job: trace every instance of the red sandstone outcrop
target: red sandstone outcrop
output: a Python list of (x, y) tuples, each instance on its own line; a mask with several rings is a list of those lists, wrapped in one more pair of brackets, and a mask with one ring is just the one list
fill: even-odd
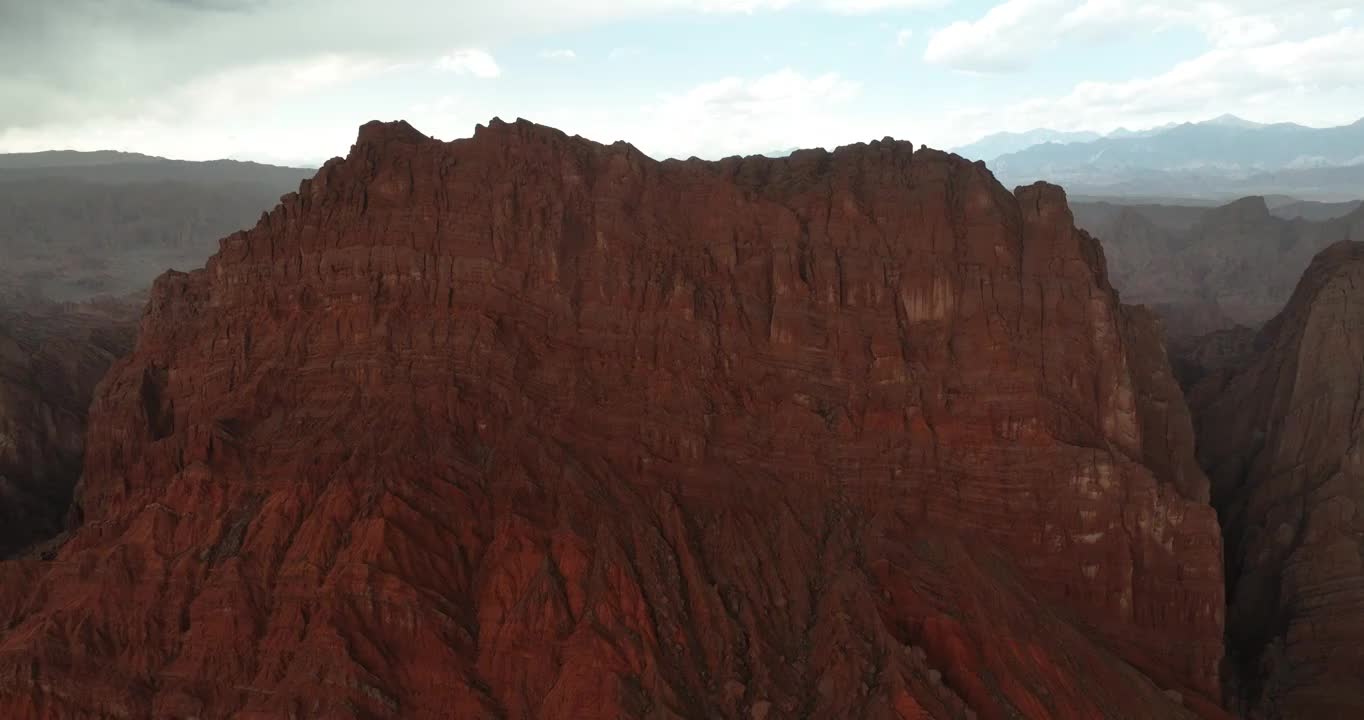
[(133, 353), (114, 367), (95, 403), (79, 502), (86, 522), (51, 560), (0, 564), (0, 714), (7, 717), (802, 718), (1159, 718), (1218, 714), (1223, 602), (1219, 533), (1183, 406), (1150, 315), (1118, 305), (1097, 242), (1075, 229), (1062, 191), (1042, 184), (1009, 193), (979, 164), (891, 140), (787, 157), (656, 163), (622, 142), (606, 147), (528, 123), (493, 122), (470, 139), (440, 144), (402, 123), (365, 125), (347, 158), (333, 160), (249, 231), (226, 238), (205, 269), (158, 279)]
[(1326, 249), (1313, 261), (1284, 311), (1267, 325), (1255, 341), (1255, 350), (1243, 367), (1213, 372), (1189, 396), (1200, 426), (1200, 457), (1212, 480), (1213, 496), (1225, 526), (1229, 596), (1228, 653), (1238, 671), (1231, 688), (1253, 718), (1351, 718), (1364, 716), (1364, 520), (1358, 511), (1364, 500), (1364, 243), (1344, 242)]
[(97, 305), (58, 305), (18, 300), (0, 303), (0, 558), (61, 532), (80, 470), (87, 412), (95, 387), (116, 358), (130, 351), (137, 321), (134, 307), (116, 300)]

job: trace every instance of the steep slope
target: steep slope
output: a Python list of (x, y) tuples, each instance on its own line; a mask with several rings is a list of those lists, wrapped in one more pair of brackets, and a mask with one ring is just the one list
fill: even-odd
[(1247, 197), (1217, 208), (1200, 208), (1145, 205), (1126, 207), (1104, 203), (1076, 205), (1077, 224), (1100, 239), (1111, 262), (1112, 281), (1126, 300), (1155, 306), (1166, 321), (1172, 339), (1178, 342), (1238, 325), (1257, 328), (1281, 309), (1315, 253), (1341, 240), (1364, 238), (1364, 207), (1343, 216), (1321, 222), (1275, 217), (1262, 197)]
[(1211, 476), (1214, 500), (1225, 524), (1229, 596), (1228, 652), (1241, 672), (1237, 688), (1256, 718), (1358, 717), (1364, 714), (1364, 567), (1361, 561), (1364, 521), (1356, 509), (1364, 504), (1364, 326), (1364, 243), (1339, 243), (1317, 255), (1287, 306), (1259, 335), (1253, 355), (1243, 368), (1212, 373), (1190, 396), (1200, 427), (1200, 457)]
[(241, 717), (1004, 718), (1217, 716), (1223, 599), (1219, 532), (1192, 446), (1192, 429), (1150, 314), (1118, 305), (1097, 243), (1074, 227), (1061, 190), (1043, 184), (1009, 193), (980, 165), (891, 140), (787, 157), (656, 163), (623, 142), (606, 147), (528, 123), (493, 122), (470, 139), (440, 144), (402, 123), (365, 125), (348, 157), (330, 162), (250, 231), (229, 236), (205, 269), (158, 279), (133, 353), (114, 367), (95, 403), (79, 503), (86, 523), (52, 558), (0, 564), (0, 714), (10, 717)]
[(80, 469), (86, 415), (95, 387), (115, 359), (131, 350), (136, 323), (136, 305), (110, 301), (98, 306), (55, 306), (25, 303), (20, 310), (0, 301), (0, 558), (62, 530)]

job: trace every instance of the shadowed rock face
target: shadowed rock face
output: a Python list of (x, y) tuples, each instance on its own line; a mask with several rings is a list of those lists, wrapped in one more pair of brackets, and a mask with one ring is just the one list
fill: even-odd
[(229, 236), (203, 270), (158, 279), (133, 353), (114, 367), (95, 401), (79, 504), (86, 521), (54, 558), (0, 564), (0, 714), (7, 716), (315, 716), (433, 718), (999, 718), (1216, 716), (1223, 604), (1220, 538), (1186, 415), (1152, 316), (1117, 304), (1097, 242), (1075, 229), (1061, 190), (1043, 184), (1008, 193), (981, 165), (893, 140), (769, 158), (655, 163), (624, 143), (606, 147), (525, 122), (495, 122), (471, 139), (439, 144), (402, 123), (365, 125), (348, 157), (332, 161), (250, 231)]
[(1364, 244), (1346, 242), (1330, 247), (1315, 258), (1283, 312), (1267, 324), (1255, 342), (1254, 351), (1240, 367), (1215, 371), (1195, 387), (1189, 397), (1200, 427), (1200, 457), (1212, 480), (1213, 497), (1225, 527), (1229, 597), (1228, 654), (1239, 672), (1230, 688), (1254, 718), (1364, 717), (1364, 713), (1364, 522), (1357, 509), (1364, 504), (1364, 407), (1360, 401), (1364, 380)]
[(1169, 359), (1176, 378), (1186, 390), (1191, 390), (1213, 373), (1232, 373), (1245, 365), (1256, 350), (1255, 344), (1259, 333), (1255, 330), (1242, 325), (1198, 336), (1171, 337), (1168, 343)]
[(116, 357), (132, 349), (136, 312), (132, 304), (110, 300), (97, 305), (52, 305), (41, 303), (0, 303), (0, 558), (54, 535), (62, 530), (80, 470), (87, 410), (96, 386)]

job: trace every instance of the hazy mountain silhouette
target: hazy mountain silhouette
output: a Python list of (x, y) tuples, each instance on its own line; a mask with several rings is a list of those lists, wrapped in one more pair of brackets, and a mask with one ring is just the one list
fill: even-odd
[(1062, 184), (1074, 192), (1090, 194), (1143, 195), (1158, 194), (1227, 199), (1250, 194), (1285, 194), (1312, 200), (1344, 200), (1357, 198), (1364, 183), (1364, 120), (1342, 127), (1312, 128), (1290, 123), (1263, 125), (1229, 115), (1200, 123), (1186, 123), (1147, 135), (1111, 136), (1087, 142), (1043, 143), (991, 159), (989, 165), (1008, 184), (1027, 184), (1041, 179)]
[(102, 295), (121, 295), (146, 289), (154, 278), (168, 268), (197, 268), (216, 249), (218, 238), (249, 225), (314, 170), (232, 161), (189, 162), (114, 151), (84, 152), (59, 151), (0, 156), (0, 287), (55, 300), (76, 300)]
[(1100, 133), (1085, 131), (1071, 132), (1042, 128), (1017, 133), (1011, 132), (994, 133), (970, 144), (954, 148), (953, 152), (973, 160), (990, 160), (999, 156), (1020, 151), (1047, 142), (1058, 143), (1087, 142), (1104, 137)]

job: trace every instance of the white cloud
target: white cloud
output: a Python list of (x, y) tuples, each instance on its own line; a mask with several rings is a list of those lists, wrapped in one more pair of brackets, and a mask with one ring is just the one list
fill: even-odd
[(948, 4), (952, 0), (677, 0), (660, 4), (674, 5), (678, 9), (694, 9), (710, 13), (753, 13), (761, 11), (775, 11), (798, 7), (807, 7), (842, 14), (868, 14), (883, 11), (934, 8)]
[(251, 125), (205, 118), (194, 124), (187, 124), (177, 119), (147, 116), (136, 120), (108, 123), (97, 119), (33, 129), (21, 128), (0, 132), (0, 146), (10, 153), (56, 149), (92, 150), (115, 149), (189, 160), (206, 160), (223, 158), (246, 159), (282, 165), (316, 166), (334, 155), (344, 155), (355, 138), (358, 125), (371, 118), (360, 112), (305, 124), (270, 122)]
[(1056, 42), (1053, 34), (1040, 27), (1043, 17), (1061, 10), (1067, 4), (1067, 0), (1008, 0), (991, 9), (978, 21), (957, 21), (934, 33), (930, 38), (924, 54), (925, 60), (931, 63), (948, 65), (959, 69), (977, 71), (997, 71), (1017, 68), (1038, 51)]
[(1216, 47), (1253, 47), (1269, 43), (1280, 37), (1280, 31), (1276, 23), (1263, 16), (1249, 16), (1245, 17), (1231, 17), (1209, 29), (1208, 38)]
[[(1364, 112), (1357, 100), (1364, 92), (1364, 29), (1348, 27), (1310, 38), (1247, 46), (1233, 43), (1217, 47), (1156, 75), (1119, 82), (1081, 82), (1064, 95), (1036, 98), (1002, 108), (981, 108), (956, 114), (950, 124), (965, 136), (1003, 129), (1022, 130), (1037, 127), (1107, 131), (1120, 126), (1134, 128), (1205, 119), (1228, 112), (1265, 122), (1302, 121), (1309, 117), (1324, 125), (1354, 122)], [(1001, 116), (1010, 124), (1006, 129), (998, 127)]]
[(683, 93), (667, 95), (644, 110), (636, 144), (647, 152), (665, 156), (718, 158), (734, 154), (747, 154), (863, 138), (853, 127), (858, 124), (843, 111), (846, 104), (860, 93), (861, 86), (834, 73), (809, 76), (787, 69), (755, 78), (730, 77), (698, 85)]
[(661, 94), (644, 104), (601, 105), (593, 102), (573, 105), (547, 100), (501, 101), (479, 92), (452, 94), (411, 106), (399, 113), (421, 131), (446, 140), (469, 135), (477, 123), (485, 123), (494, 115), (508, 120), (519, 116), (604, 143), (625, 139), (653, 158), (696, 156), (709, 159), (802, 147), (826, 146), (867, 140), (887, 135), (885, 120), (859, 113), (856, 101), (861, 95), (862, 86), (835, 73), (805, 74), (789, 68), (766, 74), (747, 77), (726, 77)]
[(909, 10), (935, 8), (947, 5), (951, 0), (825, 0), (818, 4), (831, 11), (846, 14), (864, 14), (892, 10)]
[(400, 114), (421, 131), (445, 139), (468, 136), (476, 125), (496, 116), (509, 120), (519, 116), (604, 143), (625, 139), (653, 158), (696, 156), (709, 159), (802, 147), (824, 146), (863, 141), (886, 135), (884, 121), (856, 112), (862, 86), (835, 73), (804, 74), (791, 69), (784, 69), (755, 77), (728, 77), (661, 94), (646, 104), (604, 106), (593, 103), (570, 105), (548, 101), (505, 103), (475, 92), (447, 96), (407, 108)]
[(1191, 27), (1201, 33), (1212, 47), (1255, 47), (1282, 40), (1299, 40), (1329, 31), (1341, 24), (1335, 0), (1207, 0), (1199, 3), (1182, 0), (1005, 0), (974, 21), (956, 21), (932, 34), (923, 57), (929, 62), (974, 72), (1002, 72), (1022, 69), (1044, 52), (1063, 44), (1078, 42), (1098, 43), (1114, 37), (1129, 37), (1135, 32), (1148, 33), (1175, 27)]
[[(210, 159), (244, 154), (290, 163), (299, 163), (343, 152), (362, 117), (330, 117), (317, 123), (328, 127), (327, 131), (297, 127), (279, 113), (280, 103), (303, 96), (314, 96), (357, 82), (405, 69), (379, 60), (335, 55), (325, 55), (294, 61), (280, 61), (230, 67), (140, 101), (137, 116), (129, 118), (112, 115), (81, 115), (41, 126), (0, 129), (0, 148), (9, 153), (61, 148), (84, 150), (109, 149), (130, 150), (187, 159)], [(326, 145), (316, 144), (321, 137), (328, 138)]]
[(640, 48), (628, 46), (618, 47), (611, 49), (607, 56), (608, 60), (613, 62), (620, 61), (640, 56), (643, 52)]
[(539, 52), (539, 56), (544, 59), (559, 62), (570, 62), (576, 60), (577, 56), (576, 52), (570, 49), (553, 49)]
[(475, 49), (460, 49), (440, 57), (435, 62), (435, 69), (463, 75), (471, 75), (481, 78), (494, 78), (500, 75), (501, 71), (494, 58), (486, 51)]
[(279, 99), (321, 91), (381, 74), (392, 70), (382, 61), (330, 54), (298, 61), (270, 63), (230, 68), (181, 87), (165, 96), (151, 101), (149, 114), (165, 119), (184, 117), (185, 112), (193, 112), (202, 116), (231, 113), (266, 107)]
[[(391, 64), (425, 62), (450, 48), (496, 48), (528, 38), (575, 32), (602, 25), (686, 13), (768, 13), (800, 8), (814, 12), (845, 14), (933, 6), (949, 0), (500, 0), (491, 3), (466, 0), (388, 0), (378, 14), (367, 0), (214, 0), (208, 3), (158, 0), (66, 0), (47, 2), (0, 0), (0, 67), (24, 69), (0, 74), (0, 130), (58, 124), (84, 116), (108, 115), (127, 120), (140, 116), (143, 100), (225, 70), (260, 63), (291, 63), (330, 53), (382, 58)], [(455, 56), (446, 66), (488, 76), (495, 63), (472, 64)]]
[[(1230, 111), (1260, 121), (1351, 122), (1361, 111), (1361, 17), (1356, 0), (997, 0), (990, 11), (933, 32), (909, 33), (911, 22), (892, 12), (864, 20), (887, 54), (926, 43), (925, 57), (946, 67), (994, 72), (1020, 68), (1058, 44), (1082, 46), (1122, 37), (1124, 53), (1151, 54), (1161, 28), (1193, 29), (1207, 44), (1180, 65), (1142, 69), (1128, 81), (1058, 85), (1054, 77), (1025, 78), (1041, 84), (1032, 100), (1010, 105), (989, 87), (926, 81), (923, 95), (906, 99), (870, 75), (865, 93), (853, 77), (788, 70), (681, 86), (667, 54), (634, 45), (625, 33), (591, 56), (619, 61), (583, 82), (578, 99), (552, 102), (537, 95), (532, 76), (480, 83), (501, 73), (497, 59), (532, 40), (545, 58), (565, 60), (574, 33), (593, 25), (684, 13), (767, 13), (801, 8), (801, 22), (822, 23), (819, 13), (853, 13), (932, 6), (941, 0), (501, 0), (497, 3), (450, 3), (446, 0), (390, 0), (391, 6), (422, 11), (423, 23), (411, 23), (412, 11), (354, 18), (360, 0), (296, 0), (253, 3), (248, 10), (209, 13), (180, 9), (173, 24), (137, 23), (107, 12), (100, 23), (55, 23), (63, 7), (95, 7), (105, 0), (70, 0), (60, 3), (23, 3), (0, 24), (0, 66), (24, 67), (25, 73), (0, 73), (0, 150), (118, 147), (193, 159), (238, 154), (263, 158), (324, 157), (345, 151), (361, 121), (409, 117), (418, 128), (441, 137), (461, 137), (492, 116), (521, 116), (604, 141), (629, 140), (650, 154), (710, 157), (861, 140), (892, 134), (947, 147), (990, 132), (1041, 127), (1100, 130), (1203, 119)], [(646, 61), (664, 95), (640, 97), (637, 84), (612, 82)], [(837, 34), (788, 46), (802, 56), (843, 51), (846, 36)], [(134, 19), (142, 19), (163, 0), (118, 0)], [(436, 65), (457, 76), (439, 79), (440, 93), (462, 93), (441, 103), (429, 97)], [(778, 69), (789, 55), (764, 45), (751, 54)], [(300, 37), (293, 29), (306, 23), (316, 31)], [(980, 106), (951, 104), (956, 96)], [(45, 22), (19, 22), (34, 14)]]

